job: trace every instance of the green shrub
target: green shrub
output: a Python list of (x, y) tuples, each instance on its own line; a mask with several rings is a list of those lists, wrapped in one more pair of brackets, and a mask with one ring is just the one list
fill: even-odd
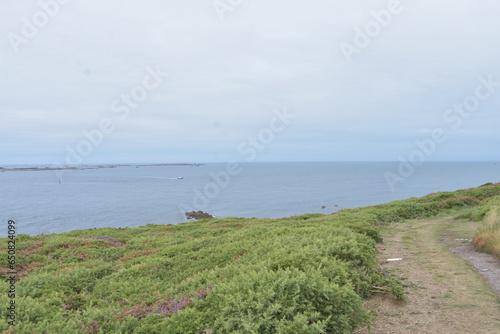
[[(201, 315), (197, 329), (202, 330), (209, 329), (216, 333), (253, 333), (257, 334), (272, 333), (349, 333), (358, 326), (365, 323), (368, 319), (367, 315), (362, 306), (362, 300), (351, 288), (330, 283), (318, 272), (305, 273), (294, 268), (275, 271), (263, 268), (256, 269), (241, 269), (237, 275), (219, 284), (207, 297), (205, 301), (196, 303), (194, 307)], [(172, 317), (172, 329), (177, 327), (176, 321), (185, 320), (181, 317)]]
[(449, 198), (440, 202), (439, 206), (443, 209), (450, 209), (455, 207), (474, 206), (478, 205), (481, 202), (477, 198), (469, 196), (463, 196), (461, 197)]

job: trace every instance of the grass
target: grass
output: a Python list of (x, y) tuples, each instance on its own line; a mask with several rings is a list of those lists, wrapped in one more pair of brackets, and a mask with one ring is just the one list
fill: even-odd
[(473, 243), (476, 249), (479, 250), (496, 255), (496, 256), (500, 257), (500, 198), (495, 199), (489, 207), (489, 211), (485, 215), (480, 228), (474, 236)]
[[(75, 231), (68, 233), (35, 236), (19, 235), (16, 240), (18, 281), (16, 287), (17, 324), (16, 333), (270, 333), (350, 333), (369, 323), (369, 314), (363, 307), (363, 300), (375, 293), (391, 293), (398, 299), (404, 298), (403, 285), (396, 275), (382, 272), (377, 268), (376, 243), (383, 242), (380, 230), (388, 228), (391, 222), (463, 213), (481, 216), (484, 206), (490, 206), (492, 199), (500, 194), (500, 184), (471, 189), (442, 193), (369, 207), (343, 210), (331, 215), (310, 214), (280, 219), (261, 219), (227, 218), (184, 223), (177, 225), (148, 225), (136, 228), (107, 228)], [(0, 289), (7, 291), (7, 247), (3, 248), (0, 260)], [(10, 331), (6, 310), (0, 308), (0, 331)], [(10, 301), (6, 294), (1, 294), (0, 303), (6, 306)]]

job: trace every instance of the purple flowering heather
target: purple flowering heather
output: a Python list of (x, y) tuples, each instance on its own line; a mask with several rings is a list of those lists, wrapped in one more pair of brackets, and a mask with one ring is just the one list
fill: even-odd
[[(150, 313), (154, 312), (158, 315), (164, 318), (169, 314), (173, 314), (177, 313), (186, 307), (192, 305), (192, 298), (196, 298), (196, 295), (192, 297), (183, 297), (173, 299), (169, 296), (162, 301), (157, 301), (154, 305), (148, 306), (142, 297), (143, 301), (136, 303), (132, 308), (124, 308), (121, 314), (115, 315), (116, 319), (122, 319), (122, 317), (133, 316), (139, 319), (145, 318)], [(208, 291), (212, 291), (214, 287), (212, 286), (207, 286), (207, 289), (195, 290), (198, 294), (197, 297), (201, 299), (205, 299), (207, 295)], [(126, 300), (117, 302), (121, 305), (124, 304), (129, 304)], [(160, 297), (159, 293), (155, 293), (156, 298)]]
[(115, 245), (120, 246), (124, 245), (124, 244), (120, 242), (113, 238), (109, 237), (101, 236), (93, 237), (87, 236), (81, 237), (85, 239), (103, 240), (109, 241), (111, 243)]
[(158, 311), (158, 314), (163, 316), (164, 318), (168, 314), (179, 313), (177, 312), (183, 309), (183, 308), (192, 304), (192, 301), (188, 298), (186, 298), (180, 297), (178, 302), (177, 299), (175, 299), (169, 303), (166, 304), (158, 302), (157, 305), (160, 307)]
[(208, 286), (207, 284), (207, 288), (206, 290), (200, 289), (202, 290), (196, 290), (198, 293), (198, 297), (201, 299), (205, 299), (208, 293), (208, 291), (212, 291), (214, 287), (212, 286)]

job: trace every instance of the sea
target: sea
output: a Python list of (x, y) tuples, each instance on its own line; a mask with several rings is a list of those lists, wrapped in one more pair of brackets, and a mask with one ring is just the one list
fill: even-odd
[(431, 193), (476, 187), (489, 182), (495, 183), (500, 182), (500, 162), (427, 162), (411, 170), (406, 169), (398, 162), (277, 162), (273, 163), (210, 163), (198, 165), (144, 166), (131, 165), (108, 168), (56, 171), (10, 171), (0, 172), (0, 237), (7, 237), (8, 220), (15, 220), (16, 234), (32, 235), (58, 233), (76, 230), (109, 227), (135, 227), (150, 224), (177, 224), (189, 221), (184, 214), (188, 211), (204, 211), (216, 217), (276, 218), (311, 213), (331, 213), (342, 209), (373, 205), (414, 197), (420, 197)]

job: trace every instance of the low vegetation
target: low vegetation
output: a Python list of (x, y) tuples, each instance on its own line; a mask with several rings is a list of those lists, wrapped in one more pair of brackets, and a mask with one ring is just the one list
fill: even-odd
[[(388, 293), (399, 299), (405, 298), (400, 280), (378, 269), (375, 244), (383, 241), (378, 228), (394, 221), (463, 213), (472, 219), (490, 217), (494, 201), (498, 201), (500, 184), (453, 192), (447, 192), (369, 207), (343, 210), (331, 215), (311, 214), (280, 219), (254, 219), (232, 218), (205, 220), (174, 225), (148, 225), (136, 228), (107, 228), (75, 231), (68, 233), (35, 236), (19, 235), (16, 240), (18, 281), (16, 285), (17, 333), (286, 333), (350, 333), (370, 323), (370, 315), (363, 307), (363, 300), (375, 293)], [(8, 291), (6, 242), (4, 238), (0, 263), (1, 278), (0, 290)], [(0, 308), (0, 330), (8, 333), (13, 327), (8, 325), (6, 309)], [(7, 305), (10, 301), (6, 294), (0, 294), (0, 305)]]
[(474, 236), (473, 243), (476, 249), (493, 254), (500, 257), (500, 199), (495, 199), (497, 200), (492, 201), (488, 207), (489, 209), (485, 215), (482, 224), (480, 228)]

